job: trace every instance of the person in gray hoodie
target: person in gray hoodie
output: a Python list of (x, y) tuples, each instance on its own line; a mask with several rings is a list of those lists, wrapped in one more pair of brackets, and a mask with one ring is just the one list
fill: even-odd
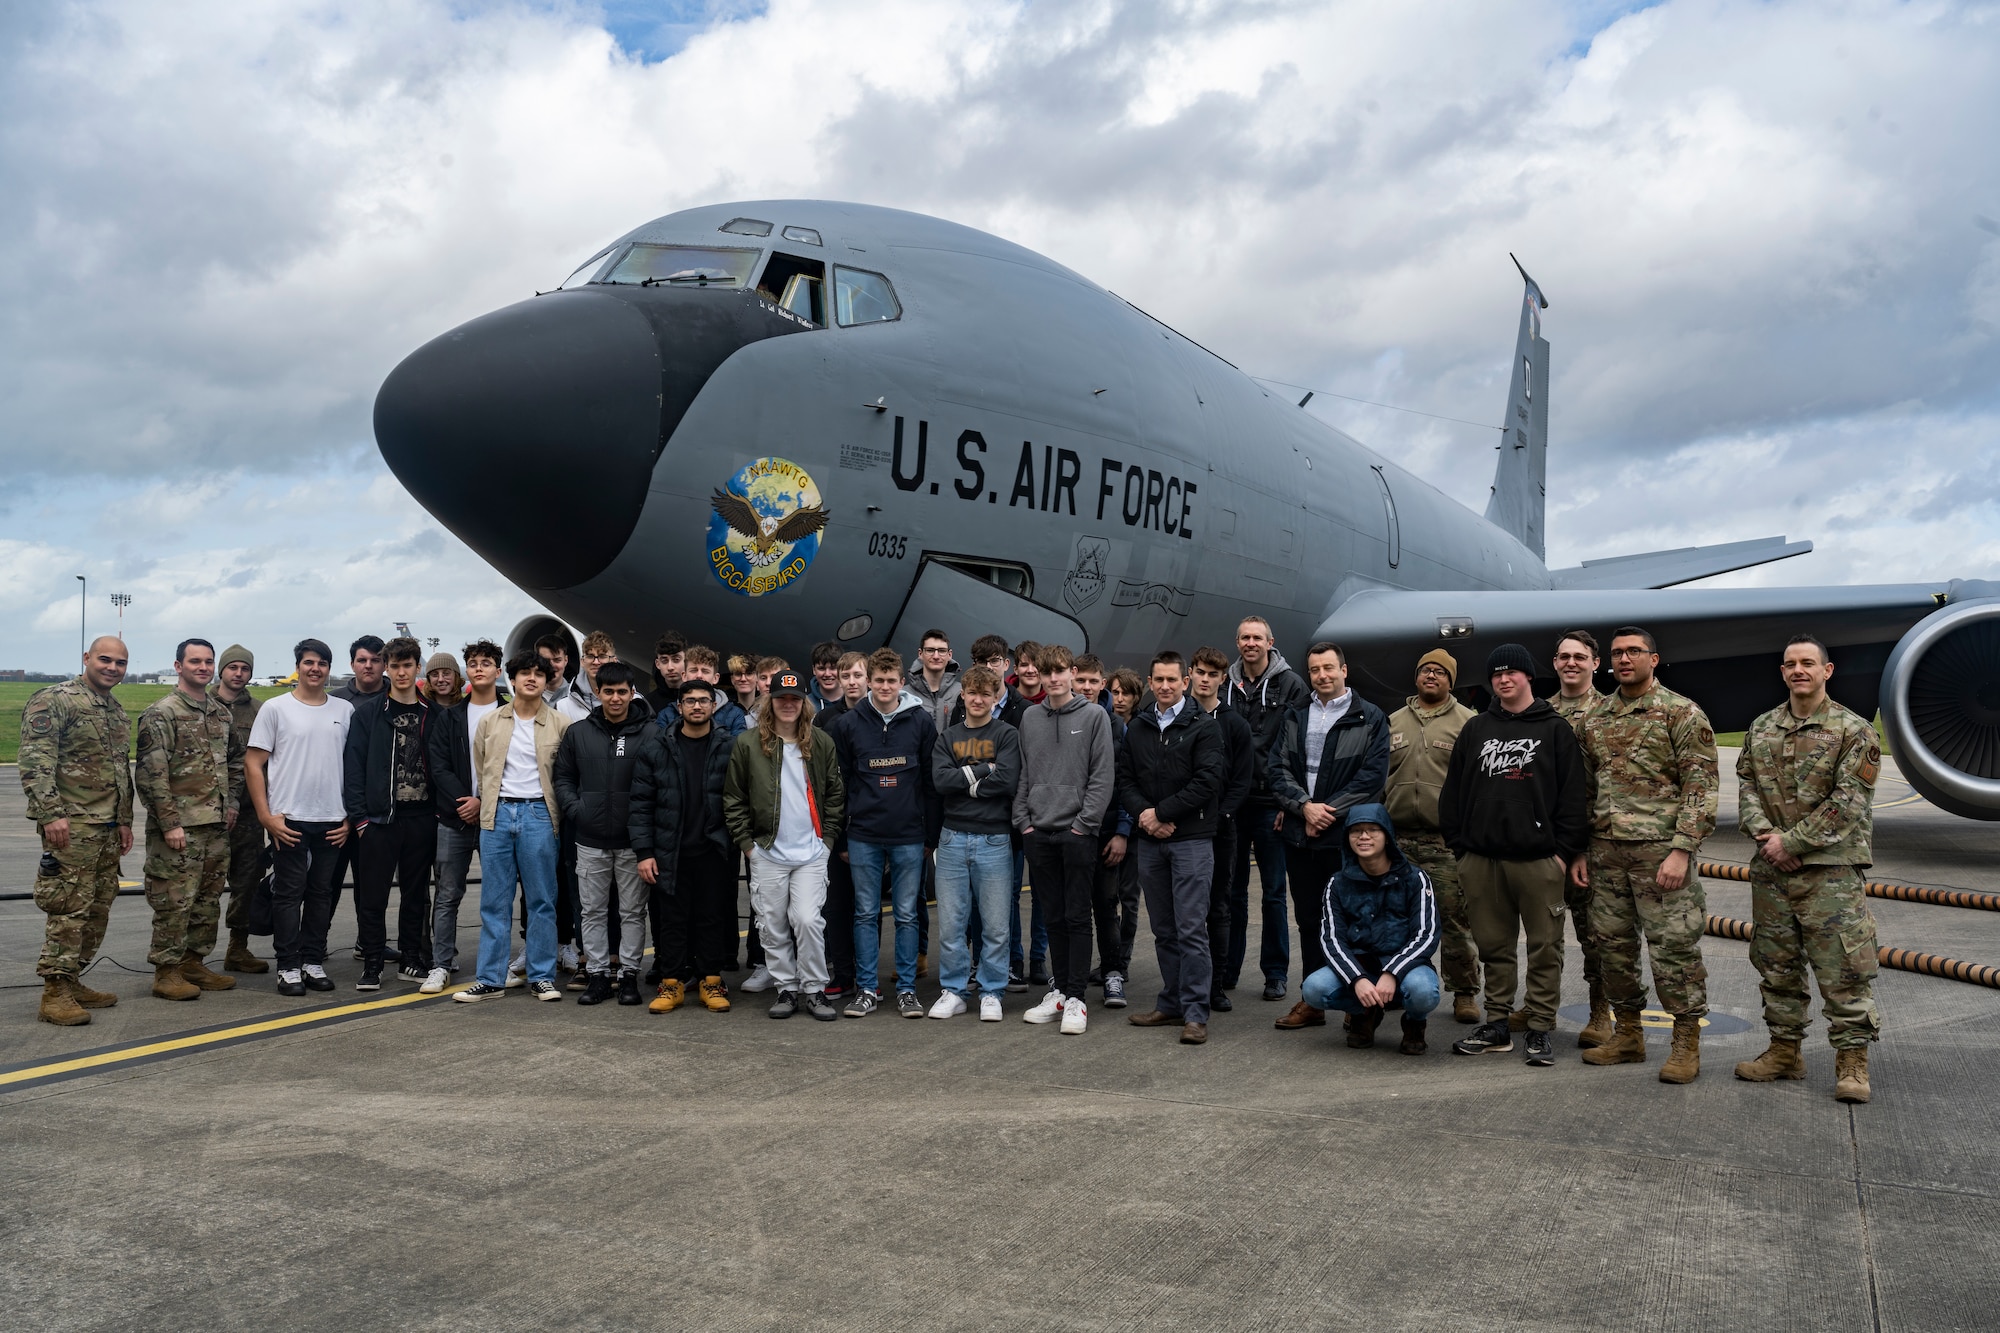
[(1037, 664), (1047, 691), (1041, 702), (1023, 712), (1020, 730), (1023, 772), (1013, 803), (1014, 826), (1024, 837), (1034, 896), (1046, 922), (1050, 940), (1051, 988), (1042, 1001), (1023, 1016), (1030, 1023), (1061, 1021), (1063, 1033), (1082, 1034), (1088, 1017), (1083, 1002), (1091, 961), (1097, 835), (1115, 791), (1117, 761), (1109, 716), (1095, 702), (1074, 693), (1073, 658), (1067, 647), (1042, 646)]
[(1012, 799), (1021, 775), (1018, 730), (998, 718), (994, 709), (1004, 689), (997, 674), (985, 666), (973, 666), (963, 676), (964, 718), (941, 731), (932, 754), (933, 783), (942, 801), (942, 828), (936, 853), (942, 995), (930, 1011), (931, 1018), (948, 1018), (964, 1012), (973, 964), (967, 944), (968, 924), (977, 904), (981, 1019), (996, 1022), (1002, 1017), (1001, 995), (1007, 985), (1009, 941), (1007, 906), (1019, 885), (1013, 878)]

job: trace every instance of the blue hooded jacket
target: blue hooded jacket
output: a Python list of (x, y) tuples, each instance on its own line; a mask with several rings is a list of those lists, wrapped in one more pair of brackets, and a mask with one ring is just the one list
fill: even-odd
[(883, 845), (937, 844), (942, 824), (942, 805), (933, 782), (931, 761), (937, 734), (929, 708), (906, 686), (888, 717), (879, 712), (869, 694), (826, 728), (836, 745), (847, 802), (845, 834), (853, 840)]
[[(1401, 853), (1387, 806), (1370, 802), (1353, 807), (1340, 831), (1343, 855), (1341, 868), (1324, 888), (1321, 941), (1330, 967), (1346, 984), (1387, 973), (1401, 981), (1413, 967), (1429, 964), (1440, 940), (1437, 906), (1430, 877)], [(1363, 868), (1347, 842), (1346, 828), (1356, 823), (1374, 823), (1385, 831), (1390, 868), (1386, 874), (1373, 878)]]

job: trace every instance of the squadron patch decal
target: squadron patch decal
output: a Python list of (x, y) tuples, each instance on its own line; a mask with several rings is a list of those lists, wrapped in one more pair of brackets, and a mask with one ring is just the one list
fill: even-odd
[(711, 498), (713, 513), (707, 532), (710, 568), (719, 583), (742, 596), (761, 596), (786, 587), (809, 569), (818, 551), (821, 531), (830, 519), (815, 481), (801, 466), (784, 458), (757, 458), (734, 474)]

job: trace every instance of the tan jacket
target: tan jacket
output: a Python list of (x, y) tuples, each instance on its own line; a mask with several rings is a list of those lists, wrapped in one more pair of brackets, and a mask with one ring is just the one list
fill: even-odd
[[(482, 719), (472, 740), (473, 765), (479, 781), (481, 829), (493, 830), (506, 757), (517, 721), (512, 704), (503, 705)], [(554, 764), (560, 740), (569, 723), (550, 706), (544, 703), (534, 717), (536, 754), (540, 784), (553, 827), (560, 827), (560, 812), (553, 779)]]
[(1423, 708), (1412, 695), (1405, 706), (1389, 716), (1390, 764), (1385, 800), (1398, 832), (1430, 832), (1439, 829), (1439, 794), (1448, 770), (1451, 754), (1465, 722), (1476, 714), (1453, 697), (1432, 708)]

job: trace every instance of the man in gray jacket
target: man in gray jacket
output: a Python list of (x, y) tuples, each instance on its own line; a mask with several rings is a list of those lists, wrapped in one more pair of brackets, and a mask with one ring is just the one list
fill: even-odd
[(1037, 663), (1046, 692), (1041, 702), (1024, 710), (1019, 728), (1023, 767), (1013, 804), (1013, 824), (1024, 836), (1034, 898), (1046, 924), (1050, 940), (1051, 988), (1042, 1001), (1023, 1015), (1026, 1022), (1043, 1024), (1061, 1019), (1063, 1033), (1081, 1034), (1088, 1020), (1083, 998), (1090, 969), (1097, 835), (1113, 796), (1117, 764), (1109, 715), (1094, 702), (1074, 693), (1073, 660), (1069, 649), (1058, 645), (1041, 647)]

